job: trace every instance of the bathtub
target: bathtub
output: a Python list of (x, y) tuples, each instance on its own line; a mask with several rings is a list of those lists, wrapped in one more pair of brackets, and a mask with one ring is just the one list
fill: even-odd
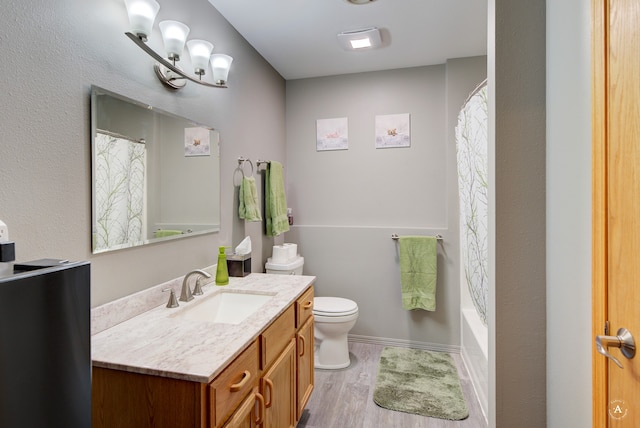
[(488, 331), (486, 326), (484, 326), (474, 307), (462, 308), (461, 313), (462, 356), (484, 414), (486, 419), (488, 413)]

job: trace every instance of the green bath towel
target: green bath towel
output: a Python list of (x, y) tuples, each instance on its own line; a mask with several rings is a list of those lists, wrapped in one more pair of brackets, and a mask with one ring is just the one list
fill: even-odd
[(239, 218), (252, 222), (261, 221), (262, 219), (260, 211), (255, 178), (251, 176), (252, 177), (243, 177), (239, 192)]
[(404, 310), (421, 309), (429, 311), (435, 311), (436, 307), (437, 258), (437, 252), (436, 248), (437, 238), (428, 236), (400, 236), (399, 241), (399, 251), (402, 292), (402, 304)]
[(156, 230), (154, 233), (156, 238), (165, 237), (183, 234), (184, 233), (180, 230)]
[(284, 185), (282, 165), (276, 161), (270, 161), (266, 171), (265, 200), (266, 234), (269, 236), (276, 236), (289, 230), (286, 199)]

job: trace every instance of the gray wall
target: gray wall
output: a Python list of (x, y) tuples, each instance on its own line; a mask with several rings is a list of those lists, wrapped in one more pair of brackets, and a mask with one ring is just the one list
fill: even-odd
[[(288, 203), (293, 208), (295, 224), (285, 239), (298, 243), (299, 252), (305, 257), (305, 273), (318, 276), (316, 290), (317, 295), (347, 297), (359, 304), (359, 319), (350, 336), (356, 340), (409, 343), (435, 349), (458, 349), (460, 344), (460, 314), (457, 179), (454, 129), (458, 112), (468, 94), (486, 77), (486, 58), (451, 60), (444, 65), (288, 81), (286, 102)], [(441, 234), (444, 238), (438, 250), (437, 308), (435, 312), (402, 310), (397, 245), (391, 238), (393, 233), (429, 235)], [(411, 113), (411, 147), (376, 149), (374, 131), (375, 115)], [(340, 151), (316, 151), (316, 119), (348, 117), (349, 149)]]
[[(591, 334), (591, 71), (591, 14), (590, 3), (579, 0), (547, 1), (547, 89), (547, 160), (546, 208), (547, 270), (546, 312), (547, 316), (547, 426), (552, 427), (590, 427), (592, 403), (591, 394), (591, 353), (595, 342)], [(540, 28), (530, 36), (539, 38)]]
[(508, 0), (489, 0), (490, 21), (488, 63), (489, 117), (489, 306), (488, 316), (489, 338), (489, 419), (491, 424), (500, 427), (522, 426), (541, 427), (546, 425), (546, 240), (545, 168), (546, 156), (546, 99), (545, 0), (515, 2)]
[[(0, 64), (4, 99), (0, 106), (2, 121), (2, 141), (0, 149), (0, 218), (8, 225), (10, 238), (16, 242), (17, 259), (21, 261), (50, 257), (92, 261), (92, 305), (97, 305), (182, 275), (191, 269), (215, 264), (218, 245), (236, 245), (248, 233), (254, 243), (254, 269), (262, 270), (263, 250), (273, 245), (273, 240), (262, 236), (260, 224), (245, 225), (236, 219), (233, 179), (237, 156), (284, 160), (284, 81), (218, 13), (206, 0), (191, 0), (187, 9), (182, 1), (164, 0), (157, 20), (173, 17), (191, 25), (191, 37), (212, 40), (217, 52), (225, 52), (234, 57), (227, 90), (207, 88), (192, 84), (177, 93), (166, 90), (154, 76), (153, 61), (123, 34), (128, 28), (128, 19), (123, 1), (67, 0), (52, 2), (31, 0), (26, 2), (1, 2), (0, 9), (2, 20), (2, 45), (7, 57)], [(90, 130), (90, 89), (91, 83), (218, 128), (221, 136), (222, 205), (220, 233), (97, 255), (91, 255)], [(162, 52), (162, 40), (157, 25), (149, 43)]]

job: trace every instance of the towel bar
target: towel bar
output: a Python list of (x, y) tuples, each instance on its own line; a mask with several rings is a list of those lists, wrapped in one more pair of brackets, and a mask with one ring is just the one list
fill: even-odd
[[(256, 162), (257, 166), (257, 168), (261, 168), (259, 167), (263, 164), (270, 165), (271, 163), (271, 161), (266, 160), (262, 160), (258, 159)], [(284, 170), (284, 165), (283, 168)]]
[[(398, 240), (399, 238), (400, 237), (396, 234), (392, 234), (391, 239), (394, 240)], [(434, 236), (438, 241), (442, 241), (443, 239), (442, 235), (438, 235), (440, 234)]]

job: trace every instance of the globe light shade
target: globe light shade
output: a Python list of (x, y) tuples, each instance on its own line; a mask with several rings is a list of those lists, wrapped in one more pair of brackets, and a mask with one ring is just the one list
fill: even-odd
[(157, 14), (159, 10), (160, 6), (155, 0), (124, 0), (125, 2), (130, 24), (130, 32), (136, 35), (145, 42), (150, 34)]
[(211, 55), (211, 51), (213, 50), (213, 46), (210, 42), (203, 40), (199, 40), (196, 39), (187, 41), (187, 46), (189, 51), (192, 63), (192, 67), (194, 68), (194, 72), (200, 76), (204, 74), (208, 66), (209, 59)]
[(213, 77), (215, 84), (222, 85), (226, 84), (231, 64), (233, 60), (231, 56), (223, 54), (215, 54), (211, 56), (211, 63), (213, 71)]
[(180, 22), (171, 20), (165, 20), (158, 23), (162, 34), (165, 50), (168, 58), (175, 61), (179, 61), (183, 51), (186, 40), (190, 30), (188, 26)]

